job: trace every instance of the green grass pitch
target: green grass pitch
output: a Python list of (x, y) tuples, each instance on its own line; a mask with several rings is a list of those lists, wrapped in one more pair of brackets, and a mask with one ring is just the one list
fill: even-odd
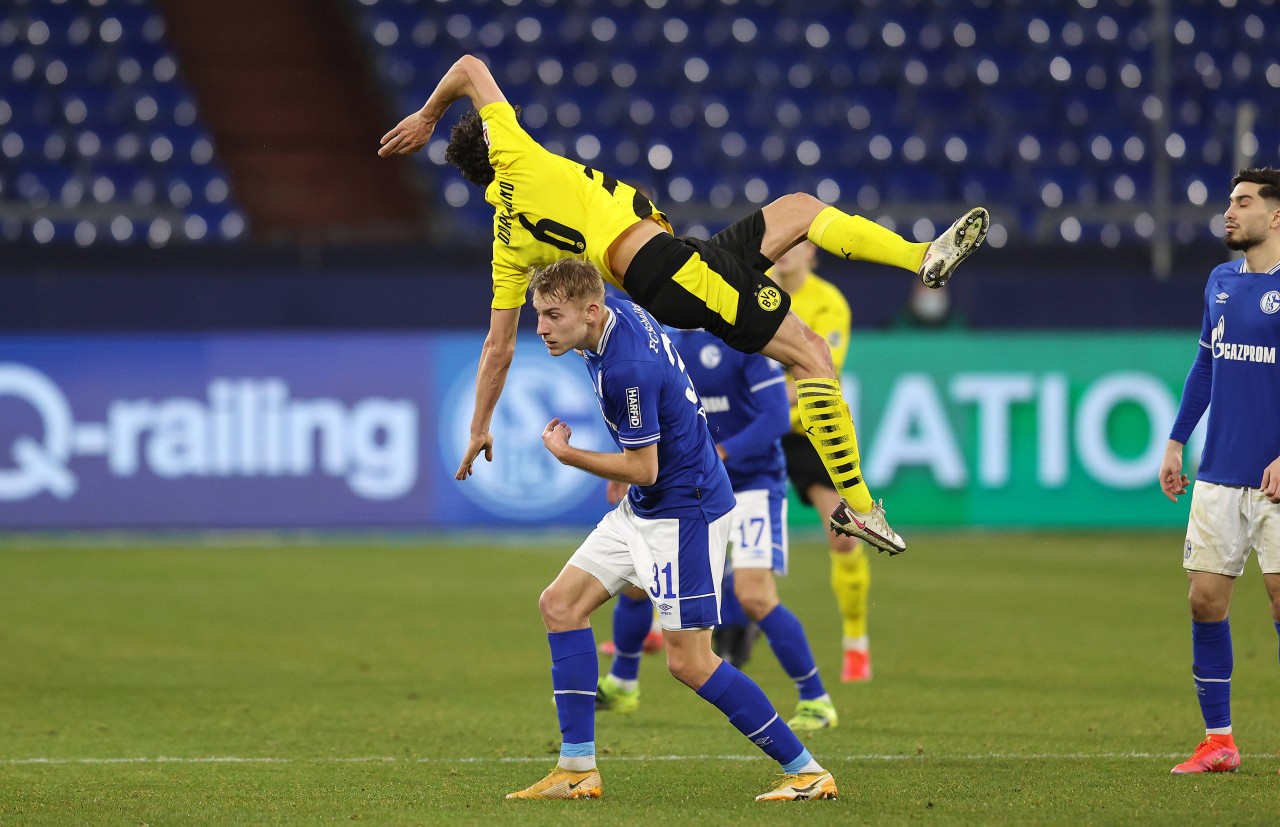
[[(342, 541), (260, 537), (186, 541), (0, 538), (0, 824), (647, 824), (663, 823), (1088, 824), (1275, 823), (1280, 782), (1277, 641), (1254, 564), (1236, 589), (1234, 718), (1244, 761), (1236, 775), (1171, 777), (1167, 771), (1199, 741), (1200, 725), (1190, 674), (1189, 628), (1178, 534), (914, 534), (907, 555), (874, 558), (871, 623), (875, 679), (868, 685), (839, 685), (839, 623), (829, 588), (827, 554), (815, 538), (796, 539), (781, 595), (803, 620), (841, 715), (840, 727), (804, 739), (841, 785), (839, 801), (757, 805), (776, 770), (722, 716), (669, 676), (660, 656), (645, 658), (641, 712), (629, 718), (600, 716), (597, 732), (606, 797), (598, 802), (505, 802), (502, 795), (537, 780), (554, 762), (559, 736), (551, 701), (547, 648), (536, 600), (581, 537), (577, 533), (515, 542), (489, 536)], [(796, 694), (762, 641), (748, 670), (786, 715)], [(598, 638), (610, 628), (608, 607), (596, 619)]]

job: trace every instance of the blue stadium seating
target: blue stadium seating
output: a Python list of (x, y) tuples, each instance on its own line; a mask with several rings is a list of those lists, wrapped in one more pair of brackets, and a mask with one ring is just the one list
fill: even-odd
[[(224, 241), (245, 238), (243, 221), (223, 174), (215, 166), (212, 140), (199, 121), (196, 103), (177, 70), (176, 59), (164, 41), (164, 22), (150, 0), (13, 0), (0, 9), (0, 216), (4, 217), (0, 240), (11, 241), (24, 237), (37, 243), (74, 245)], [(186, 177), (195, 182), (193, 197), (179, 209), (168, 196), (168, 182)], [(205, 233), (151, 233), (157, 222), (182, 228), (191, 216), (206, 224)]]
[[(850, 199), (872, 182), (881, 209), (903, 200), (904, 212), (983, 199), (994, 207), (1011, 239), (1034, 240), (1052, 223), (1058, 242), (1116, 243), (1141, 237), (1133, 222), (1112, 215), (1129, 204), (1137, 215), (1150, 200), (1154, 152), (1168, 150), (1152, 145), (1153, 38), (1149, 7), (1139, 2), (933, 3), (916, 0), (887, 4), (878, 0), (744, 0), (731, 4), (686, 0), (600, 4), (467, 0), (347, 0), (390, 103), (400, 112), (418, 107), (456, 56), (469, 52), (488, 60), (512, 100), (548, 113), (546, 125), (530, 125), (540, 138), (572, 148), (575, 134), (590, 133), (602, 144), (597, 162), (621, 177), (653, 187), (662, 201), (677, 178), (679, 194), (693, 193), (673, 211), (706, 225), (732, 192), (732, 207), (741, 210), (748, 180), (768, 181), (770, 194), (828, 178)], [(1259, 163), (1280, 163), (1280, 112), (1268, 104), (1280, 86), (1280, 23), (1273, 0), (1253, 5), (1224, 0), (1184, 0), (1173, 7), (1173, 128), (1182, 142), (1180, 155), (1171, 154), (1174, 198), (1185, 198), (1192, 179), (1208, 186), (1217, 204), (1230, 176), (1236, 106), (1247, 99), (1259, 103)], [(646, 150), (656, 142), (676, 150), (670, 167), (653, 169)], [(577, 126), (556, 125), (554, 108), (569, 100), (582, 112)], [(453, 180), (439, 150), (423, 163), (444, 187)], [(485, 224), (490, 218), (473, 197), (458, 218)], [(801, 141), (812, 141), (821, 159), (810, 167), (798, 151)], [(694, 108), (693, 123), (679, 123), (673, 101)], [(1052, 208), (1043, 201), (1046, 185), (1063, 200)], [(764, 143), (771, 135), (786, 143), (780, 155)], [(596, 72), (574, 73), (578, 62), (595, 64)], [(654, 113), (631, 107), (634, 100), (649, 101)]]

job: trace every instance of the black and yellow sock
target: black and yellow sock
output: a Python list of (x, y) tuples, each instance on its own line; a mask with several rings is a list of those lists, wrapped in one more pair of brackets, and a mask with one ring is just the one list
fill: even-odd
[(859, 216), (847, 214), (834, 207), (826, 207), (815, 218), (806, 234), (810, 241), (828, 252), (850, 260), (863, 260), (900, 267), (918, 274), (930, 242), (910, 242), (891, 230)]
[(842, 617), (842, 634), (847, 646), (850, 641), (865, 639), (867, 635), (867, 613), (870, 573), (865, 547), (859, 542), (851, 552), (831, 552), (831, 585)]
[(817, 451), (838, 493), (856, 510), (863, 513), (870, 512), (873, 506), (871, 495), (860, 473), (860, 459), (855, 431), (848, 407), (842, 397), (838, 379), (812, 378), (796, 380), (798, 408), (804, 432)]

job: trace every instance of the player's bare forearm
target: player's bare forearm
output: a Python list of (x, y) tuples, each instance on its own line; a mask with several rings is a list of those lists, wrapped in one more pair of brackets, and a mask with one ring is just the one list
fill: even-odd
[(563, 464), (578, 468), (599, 477), (616, 482), (634, 485), (648, 486), (656, 482), (657, 472), (656, 462), (649, 464), (632, 456), (636, 452), (626, 451), (619, 453), (604, 453), (582, 450), (569, 446), (556, 457)]
[(439, 121), (453, 103), (467, 97), (477, 110), (490, 103), (506, 100), (492, 75), (483, 62), (471, 55), (464, 55), (447, 71), (420, 110), (406, 117), (382, 138), (379, 156), (386, 157), (395, 154), (409, 154), (417, 152), (427, 143)]
[(491, 311), (490, 329), (483, 346), (477, 371), (475, 401), (468, 445), (455, 478), (461, 481), (472, 473), (471, 465), (483, 449), (487, 461), (491, 461), (493, 442), (489, 430), (493, 414), (502, 392), (514, 355), (515, 339), (519, 313), (517, 309)]
[(656, 444), (636, 449), (626, 449), (620, 453), (603, 453), (579, 449), (569, 444), (571, 433), (569, 426), (558, 419), (553, 419), (544, 430), (543, 439), (545, 447), (562, 464), (574, 467), (613, 482), (645, 486), (651, 485), (656, 481), (658, 469)]

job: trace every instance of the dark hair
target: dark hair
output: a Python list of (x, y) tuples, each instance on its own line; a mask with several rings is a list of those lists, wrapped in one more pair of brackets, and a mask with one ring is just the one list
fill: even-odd
[(603, 279), (598, 269), (590, 262), (567, 258), (558, 260), (544, 268), (534, 271), (531, 276), (530, 291), (535, 295), (540, 294), (555, 299), (582, 302), (592, 300), (603, 300), (605, 293)]
[[(484, 139), (483, 123), (477, 110), (471, 108), (451, 130), (445, 156), (446, 160), (457, 169), (467, 181), (484, 189), (494, 180), (494, 171), (489, 160), (489, 149)], [(518, 121), (522, 112), (522, 108), (515, 105), (514, 110)]]
[(1280, 201), (1280, 169), (1269, 167), (1262, 168), (1251, 168), (1241, 169), (1231, 182), (1232, 189), (1241, 182), (1255, 183), (1261, 185), (1258, 195), (1265, 200), (1272, 201)]

